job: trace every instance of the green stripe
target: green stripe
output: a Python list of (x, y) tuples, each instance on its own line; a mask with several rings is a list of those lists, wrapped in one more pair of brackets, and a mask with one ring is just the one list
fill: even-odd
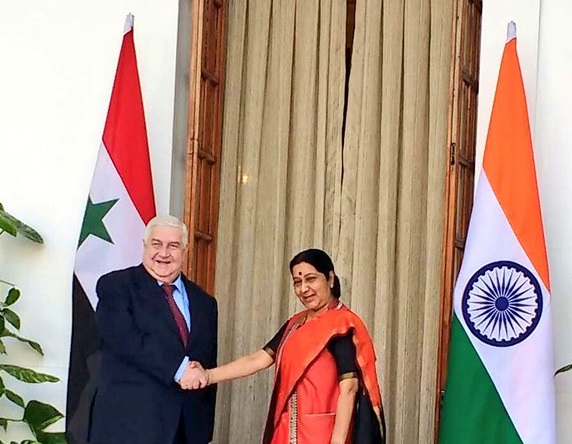
[(513, 424), (487, 371), (459, 321), (454, 314), (452, 328), (447, 379), (441, 414), (439, 437), (439, 444), (516, 444), (522, 442)]

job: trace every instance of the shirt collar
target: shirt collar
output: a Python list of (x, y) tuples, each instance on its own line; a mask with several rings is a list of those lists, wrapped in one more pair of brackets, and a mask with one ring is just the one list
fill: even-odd
[[(171, 285), (174, 285), (180, 294), (184, 294), (183, 291), (183, 284), (184, 286), (181, 275), (180, 273), (179, 276), (173, 281)], [(161, 286), (163, 285), (163, 282), (159, 281), (157, 281), (158, 285)]]

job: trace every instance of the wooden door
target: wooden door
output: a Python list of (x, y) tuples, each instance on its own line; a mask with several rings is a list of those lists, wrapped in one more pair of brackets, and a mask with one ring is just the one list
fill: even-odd
[(184, 219), (189, 229), (189, 246), (185, 266), (186, 275), (212, 295), (214, 291), (217, 228), (219, 197), (220, 158), (221, 153), (225, 58), (226, 16), (227, 6), (225, 0), (194, 0), (192, 8), (192, 26), (190, 65), (190, 90), (185, 189)]
[(446, 381), (454, 285), (462, 262), (469, 220), (473, 202), (474, 186), (477, 110), (482, 5), (482, 0), (457, 0), (454, 45), (452, 80), (452, 97), (450, 110), (449, 157), (449, 166), (447, 175), (446, 226), (444, 253), (443, 284), (437, 389), (439, 391), (436, 420), (438, 426), (441, 401)]

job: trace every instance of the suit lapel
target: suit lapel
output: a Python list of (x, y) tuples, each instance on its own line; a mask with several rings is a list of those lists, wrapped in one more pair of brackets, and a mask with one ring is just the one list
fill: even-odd
[(157, 283), (157, 281), (147, 272), (142, 264), (138, 268), (139, 277), (134, 280), (138, 297), (142, 298), (149, 307), (156, 315), (156, 316), (178, 339), (182, 343), (177, 327), (176, 323), (171, 312), (163, 291)]

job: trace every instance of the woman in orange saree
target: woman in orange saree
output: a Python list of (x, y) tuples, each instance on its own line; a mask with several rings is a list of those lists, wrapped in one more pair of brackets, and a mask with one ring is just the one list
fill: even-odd
[(263, 349), (216, 368), (206, 370), (205, 380), (210, 384), (249, 375), (275, 364), (274, 387), (263, 439), (263, 444), (379, 444), (385, 442), (381, 396), (375, 365), (375, 353), (371, 337), (361, 319), (339, 300), (341, 293), (340, 283), (330, 258), (323, 250), (309, 249), (298, 253), (290, 262), (294, 291), (306, 309), (291, 317)]

